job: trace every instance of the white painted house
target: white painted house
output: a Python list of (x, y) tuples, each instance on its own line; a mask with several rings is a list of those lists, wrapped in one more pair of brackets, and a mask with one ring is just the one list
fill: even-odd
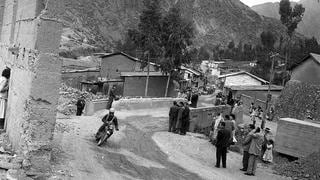
[(239, 72), (233, 73), (221, 75), (218, 77), (219, 81), (223, 83), (225, 87), (226, 86), (253, 86), (258, 85), (256, 86), (268, 84), (269, 82), (252, 74), (245, 71), (241, 71)]

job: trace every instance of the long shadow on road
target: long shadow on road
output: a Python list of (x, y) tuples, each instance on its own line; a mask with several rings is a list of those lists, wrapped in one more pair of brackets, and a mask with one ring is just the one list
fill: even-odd
[(162, 118), (155, 118), (151, 116), (136, 116), (132, 117), (129, 117), (119, 123), (126, 124), (125, 137), (118, 143), (114, 143), (111, 138), (103, 147), (92, 146), (94, 151), (98, 152), (97, 160), (107, 169), (139, 179), (168, 179), (172, 180), (179, 179), (188, 179), (193, 180), (201, 178), (195, 174), (189, 172), (175, 164), (168, 161), (168, 156), (160, 150), (160, 149), (151, 138), (154, 132), (164, 131), (167, 124), (166, 119)]

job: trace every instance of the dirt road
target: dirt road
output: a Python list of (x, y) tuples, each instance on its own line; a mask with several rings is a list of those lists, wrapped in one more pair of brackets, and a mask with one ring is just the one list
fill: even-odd
[(228, 153), (228, 169), (218, 169), (214, 168), (215, 158), (215, 149), (203, 136), (190, 133), (186, 136), (182, 136), (166, 132), (167, 130), (167, 109), (157, 109), (155, 110), (144, 110), (120, 112), (116, 112), (120, 122), (120, 131), (116, 132), (103, 147), (98, 147), (94, 140), (94, 134), (101, 124), (101, 117), (106, 111), (98, 112), (95, 116), (87, 117), (72, 117), (69, 119), (61, 116), (57, 121), (54, 143), (55, 146), (53, 155), (54, 171), (57, 176), (51, 179), (93, 179), (97, 180), (102, 179), (144, 179), (148, 180), (155, 179), (175, 180), (186, 179), (194, 180), (199, 179), (241, 179), (269, 179), (283, 179), (261, 168), (257, 171), (257, 177), (248, 177), (239, 171), (241, 162), (241, 156), (233, 152)]

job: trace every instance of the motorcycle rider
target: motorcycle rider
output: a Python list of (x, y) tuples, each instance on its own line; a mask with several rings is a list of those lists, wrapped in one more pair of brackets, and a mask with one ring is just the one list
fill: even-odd
[[(101, 132), (105, 131), (105, 127), (107, 126), (109, 122), (112, 122), (115, 127), (116, 131), (119, 131), (118, 126), (118, 122), (117, 117), (113, 114), (115, 114), (115, 110), (116, 109), (112, 108), (109, 110), (109, 114), (106, 114), (102, 119), (103, 124), (99, 129), (96, 135), (96, 141), (100, 141), (99, 140), (101, 137)], [(110, 132), (112, 133), (109, 135), (110, 137), (113, 133), (113, 131)]]

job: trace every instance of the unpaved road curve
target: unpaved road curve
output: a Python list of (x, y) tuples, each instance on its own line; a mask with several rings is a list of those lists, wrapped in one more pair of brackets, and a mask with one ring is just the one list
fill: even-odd
[(268, 172), (263, 172), (259, 171), (263, 177), (245, 177), (242, 172), (238, 171), (240, 167), (240, 156), (234, 153), (228, 153), (229, 158), (230, 168), (226, 169), (217, 169), (213, 168), (214, 162), (214, 148), (205, 140), (190, 136), (182, 136), (166, 132), (167, 122), (167, 109), (158, 109), (156, 110), (144, 110), (120, 112), (116, 112), (120, 125), (120, 130), (113, 135), (104, 146), (98, 147), (94, 140), (94, 134), (101, 124), (101, 116), (107, 112), (105, 111), (98, 112), (95, 116), (87, 117), (85, 116), (81, 117), (61, 118), (57, 120), (56, 130), (54, 140), (54, 145), (53, 162), (56, 179), (82, 179), (87, 180), (139, 179), (149, 180), (154, 179), (173, 180), (188, 179), (192, 180), (203, 179), (266, 179), (283, 179)]

